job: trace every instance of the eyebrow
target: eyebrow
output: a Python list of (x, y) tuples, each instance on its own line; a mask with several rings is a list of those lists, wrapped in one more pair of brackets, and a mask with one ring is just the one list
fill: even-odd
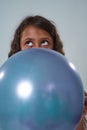
[[(42, 37), (44, 38), (40, 38), (40, 40), (48, 40), (53, 41), (53, 39), (48, 37)], [(27, 40), (34, 41), (34, 38), (28, 38), (30, 37), (26, 38), (22, 41), (29, 41)]]

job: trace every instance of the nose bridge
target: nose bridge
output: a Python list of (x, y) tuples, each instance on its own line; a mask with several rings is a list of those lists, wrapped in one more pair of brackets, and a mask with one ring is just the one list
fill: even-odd
[(39, 48), (40, 47), (40, 43), (39, 40), (35, 40), (34, 48), (35, 46), (35, 48)]

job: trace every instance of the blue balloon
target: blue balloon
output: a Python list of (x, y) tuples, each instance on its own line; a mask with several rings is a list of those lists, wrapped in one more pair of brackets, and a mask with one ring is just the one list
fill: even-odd
[(3, 130), (75, 130), (81, 118), (83, 112), (84, 104), (84, 91), (82, 82), (80, 77), (77, 71), (71, 62), (70, 62), (62, 55), (52, 50), (51, 50), (39, 48), (37, 49), (32, 49), (21, 51), (15, 54), (6, 61), (0, 69), (0, 129)]

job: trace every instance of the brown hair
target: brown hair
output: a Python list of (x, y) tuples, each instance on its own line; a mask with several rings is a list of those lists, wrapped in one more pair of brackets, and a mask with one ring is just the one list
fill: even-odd
[(30, 25), (33, 25), (46, 31), (50, 34), (52, 38), (54, 43), (54, 47), (53, 50), (57, 51), (64, 55), (63, 46), (62, 42), (58, 33), (57, 32), (56, 28), (53, 22), (41, 16), (35, 15), (37, 16), (29, 16), (24, 19), (20, 24), (16, 30), (14, 36), (13, 41), (12, 39), (10, 51), (8, 55), (8, 57), (9, 57), (15, 53), (19, 51), (21, 51), (20, 46), (20, 41), (21, 35), (25, 28)]

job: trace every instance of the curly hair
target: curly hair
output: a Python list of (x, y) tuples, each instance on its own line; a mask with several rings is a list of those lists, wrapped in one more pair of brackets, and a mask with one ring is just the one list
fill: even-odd
[(32, 25), (33, 25), (48, 32), (52, 38), (53, 39), (54, 47), (53, 45), (53, 50), (57, 51), (64, 55), (63, 44), (57, 31), (55, 26), (53, 22), (41, 16), (35, 15), (37, 16), (29, 16), (25, 17), (23, 21), (22, 21), (18, 27), (15, 32), (14, 37), (11, 43), (11, 46), (10, 51), (8, 55), (8, 57), (12, 56), (13, 54), (19, 51), (21, 51), (20, 45), (20, 41), (21, 35), (25, 28), (27, 28), (27, 26)]

